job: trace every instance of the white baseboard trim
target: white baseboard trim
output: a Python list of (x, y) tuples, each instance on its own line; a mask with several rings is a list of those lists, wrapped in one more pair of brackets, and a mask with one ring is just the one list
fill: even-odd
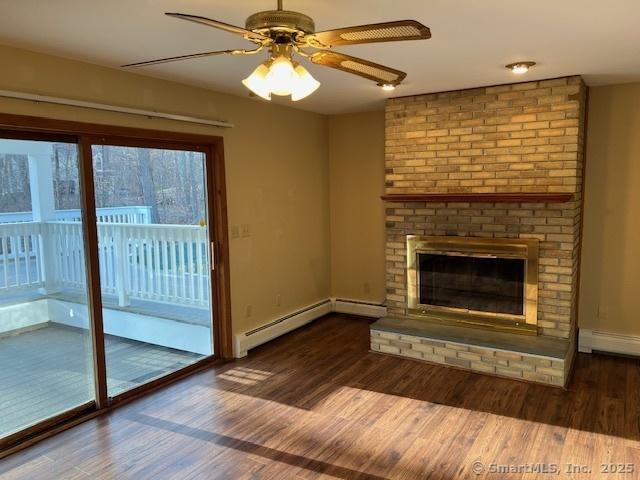
[(607, 332), (594, 331), (593, 329), (579, 329), (579, 339), (578, 348), (579, 352), (590, 353), (594, 350), (598, 351), (623, 354), (629, 355), (640, 356), (640, 336), (630, 335), (625, 335)]
[(332, 298), (333, 312), (342, 313), (376, 318), (380, 318), (386, 316), (387, 310), (386, 306), (368, 302), (353, 300)]
[(316, 319), (332, 312), (332, 303), (329, 298), (323, 301), (292, 313), (251, 331), (235, 335), (234, 350), (234, 354), (235, 358), (241, 358), (247, 356), (248, 350), (267, 342), (311, 322)]

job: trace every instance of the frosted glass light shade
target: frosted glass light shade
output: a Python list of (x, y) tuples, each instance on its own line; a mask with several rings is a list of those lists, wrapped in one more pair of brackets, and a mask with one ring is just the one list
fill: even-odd
[(264, 64), (260, 64), (251, 74), (249, 77), (245, 78), (242, 82), (247, 88), (257, 95), (267, 100), (271, 100), (271, 94), (270, 85), (267, 77), (270, 71), (268, 67)]
[(284, 56), (280, 56), (275, 59), (269, 68), (269, 72), (266, 78), (272, 94), (283, 96), (290, 95), (292, 92), (293, 86), (296, 80), (296, 74), (291, 60)]
[(308, 96), (318, 89), (321, 83), (314, 79), (308, 71), (301, 65), (297, 65), (294, 71), (296, 76), (291, 93), (291, 97), (292, 101), (298, 101)]

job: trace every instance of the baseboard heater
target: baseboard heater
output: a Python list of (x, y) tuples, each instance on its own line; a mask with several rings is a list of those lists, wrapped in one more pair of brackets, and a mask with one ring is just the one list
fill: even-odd
[(386, 316), (387, 312), (386, 306), (379, 304), (356, 300), (335, 298), (337, 299), (332, 299), (334, 312), (367, 317), (378, 318)]
[(311, 305), (244, 333), (235, 335), (234, 350), (234, 357), (239, 358), (246, 356), (249, 349), (256, 347), (313, 321), (329, 313), (334, 312), (368, 317), (379, 318), (386, 315), (386, 306), (354, 300), (339, 299), (331, 298)]
[(581, 328), (579, 331), (579, 343), (578, 350), (583, 353), (591, 353), (595, 351), (635, 356), (640, 356), (640, 336), (619, 334), (610, 332), (604, 332)]
[(234, 356), (240, 358), (247, 355), (248, 350), (269, 341), (325, 315), (332, 312), (332, 301), (328, 299), (284, 316), (267, 324), (241, 334), (235, 335)]

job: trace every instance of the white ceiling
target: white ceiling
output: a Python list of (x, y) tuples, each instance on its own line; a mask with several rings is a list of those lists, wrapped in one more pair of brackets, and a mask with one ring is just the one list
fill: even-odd
[[(386, 96), (399, 96), (577, 74), (583, 74), (589, 86), (640, 80), (640, 0), (388, 0), (346, 0), (340, 1), (284, 0), (284, 8), (306, 13), (315, 19), (317, 30), (400, 19), (415, 19), (430, 27), (433, 35), (431, 40), (337, 47), (341, 51), (406, 71), (409, 77), (393, 94), (383, 92), (372, 82), (329, 68), (312, 65), (307, 68), (323, 85), (314, 95), (291, 106), (322, 113), (338, 113), (379, 108)], [(163, 16), (166, 10), (205, 16), (243, 27), (247, 16), (257, 11), (275, 8), (276, 0), (0, 0), (0, 42), (42, 52), (73, 58), (116, 68), (123, 63), (203, 51), (253, 46), (248, 42), (227, 32)], [(258, 63), (258, 57), (229, 57), (225, 56), (191, 60), (134, 70), (139, 73), (244, 96), (248, 93), (240, 82)], [(502, 67), (516, 60), (533, 60), (539, 63), (525, 76), (515, 76)], [(288, 99), (280, 98), (277, 103), (291, 104)]]

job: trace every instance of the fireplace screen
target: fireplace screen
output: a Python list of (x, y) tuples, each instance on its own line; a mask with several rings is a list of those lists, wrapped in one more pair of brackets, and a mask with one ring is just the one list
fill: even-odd
[(419, 289), (420, 303), (431, 305), (469, 310), (517, 315), (524, 315), (524, 290), (525, 260), (519, 259), (424, 253), (419, 253), (418, 257), (419, 269)]
[(425, 316), (440, 320), (495, 327), (510, 331), (535, 334), (537, 329), (538, 275), (538, 261), (539, 241), (534, 239), (500, 239), (465, 237), (433, 237), (409, 235), (407, 239), (407, 298), (408, 314)]

